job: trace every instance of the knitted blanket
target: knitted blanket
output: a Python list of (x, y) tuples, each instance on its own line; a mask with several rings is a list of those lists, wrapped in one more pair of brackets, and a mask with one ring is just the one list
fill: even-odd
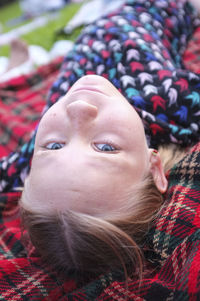
[[(73, 278), (73, 275), (69, 275), (68, 279), (62, 280), (58, 279), (56, 275), (45, 267), (31, 245), (24, 247), (21, 236), (18, 206), (19, 192), (0, 194), (0, 233), (1, 237), (0, 244), (0, 292), (1, 300), (124, 300), (171, 300), (200, 300), (200, 172), (200, 142), (191, 150), (189, 154), (172, 169), (169, 175), (169, 188), (166, 196), (166, 200), (162, 210), (154, 225), (148, 233), (148, 250), (146, 251), (147, 265), (151, 267), (151, 273), (147, 273), (141, 282), (136, 279), (129, 282), (127, 287), (120, 272), (110, 272), (81, 287)], [(30, 136), (30, 132), (34, 128), (45, 103), (45, 96), (58, 71), (60, 59), (47, 66), (41, 68), (29, 76), (23, 76), (0, 85), (0, 138), (1, 144), (0, 157), (15, 149), (19, 145), (23, 144)], [(199, 31), (198, 29), (184, 56), (186, 66), (197, 72), (200, 71), (200, 64), (197, 64), (199, 52), (195, 45), (200, 43)]]

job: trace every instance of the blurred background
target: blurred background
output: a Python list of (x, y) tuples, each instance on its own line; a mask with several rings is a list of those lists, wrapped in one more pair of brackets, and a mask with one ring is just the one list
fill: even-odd
[[(0, 82), (19, 74), (26, 74), (34, 68), (32, 67), (47, 64), (56, 57), (64, 55), (73, 48), (73, 43), (84, 25), (92, 22), (103, 14), (108, 13), (116, 9), (123, 4), (124, 0), (50, 0), (46, 1), (38, 0), (0, 0)], [(16, 69), (11, 73), (9, 72), (8, 76), (4, 73), (12, 68), (18, 66), (27, 61), (26, 66), (22, 66), (20, 73)], [(12, 57), (12, 62), (9, 66), (9, 58)], [(13, 43), (14, 39), (19, 42)]]
[[(10, 52), (10, 41), (14, 38), (18, 38), (23, 39), (28, 45), (39, 45), (43, 47), (47, 50), (50, 50), (55, 41), (63, 38), (63, 28), (76, 13), (84, 1), (54, 0), (47, 1), (35, 0), (0, 0), (0, 56), (9, 56)], [(67, 39), (75, 41), (74, 40), (80, 31), (80, 28), (77, 28), (67, 36)]]

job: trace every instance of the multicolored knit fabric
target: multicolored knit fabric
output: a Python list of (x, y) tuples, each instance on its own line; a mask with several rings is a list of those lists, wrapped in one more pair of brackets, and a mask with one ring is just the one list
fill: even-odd
[(52, 87), (48, 103), (48, 107), (65, 94), (75, 81), (82, 76), (88, 74), (97, 74), (108, 78), (137, 110), (143, 120), (149, 145), (155, 147), (160, 143), (174, 142), (187, 145), (199, 139), (199, 120), (198, 116), (200, 99), (199, 90), (200, 77), (185, 70), (182, 63), (182, 55), (188, 39), (191, 35), (199, 21), (189, 5), (183, 6), (182, 1), (154, 0), (147, 1), (143, 0), (138, 1), (128, 0), (121, 11), (105, 17), (87, 27), (77, 41), (73, 51), (67, 55), (62, 66), (59, 78)]
[[(86, 27), (74, 46), (74, 50), (66, 56), (58, 78), (52, 86), (48, 99), (47, 109), (63, 95), (64, 95), (76, 80), (85, 74), (97, 74), (108, 78), (125, 96), (130, 103), (136, 108), (144, 123), (147, 139), (150, 146), (156, 147), (158, 143), (165, 143), (172, 142), (184, 145), (190, 145), (198, 141), (200, 122), (199, 118), (200, 100), (199, 88), (200, 84), (200, 76), (184, 69), (181, 58), (186, 42), (199, 22), (189, 3), (183, 5), (183, 1), (163, 0), (128, 0), (120, 11), (105, 17)], [(10, 191), (16, 187), (23, 186), (23, 181), (29, 170), (28, 163), (31, 159), (34, 147), (34, 137), (17, 153), (12, 154), (0, 162), (0, 191)], [(7, 170), (12, 169), (8, 175)]]

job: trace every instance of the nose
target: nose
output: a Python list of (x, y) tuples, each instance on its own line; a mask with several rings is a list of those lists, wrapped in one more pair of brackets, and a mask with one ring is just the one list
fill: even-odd
[(92, 120), (96, 118), (98, 111), (97, 107), (86, 102), (87, 101), (77, 100), (67, 105), (67, 114), (70, 120), (77, 125), (77, 126)]

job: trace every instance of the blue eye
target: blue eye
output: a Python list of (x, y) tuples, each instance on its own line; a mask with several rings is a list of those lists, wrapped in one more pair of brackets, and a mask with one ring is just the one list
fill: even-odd
[(116, 151), (116, 148), (109, 144), (105, 143), (99, 143), (94, 145), (98, 148), (98, 150), (105, 152), (109, 152)]
[(48, 143), (46, 146), (47, 149), (53, 150), (57, 150), (63, 147), (64, 145), (64, 143), (52, 142), (53, 143)]

